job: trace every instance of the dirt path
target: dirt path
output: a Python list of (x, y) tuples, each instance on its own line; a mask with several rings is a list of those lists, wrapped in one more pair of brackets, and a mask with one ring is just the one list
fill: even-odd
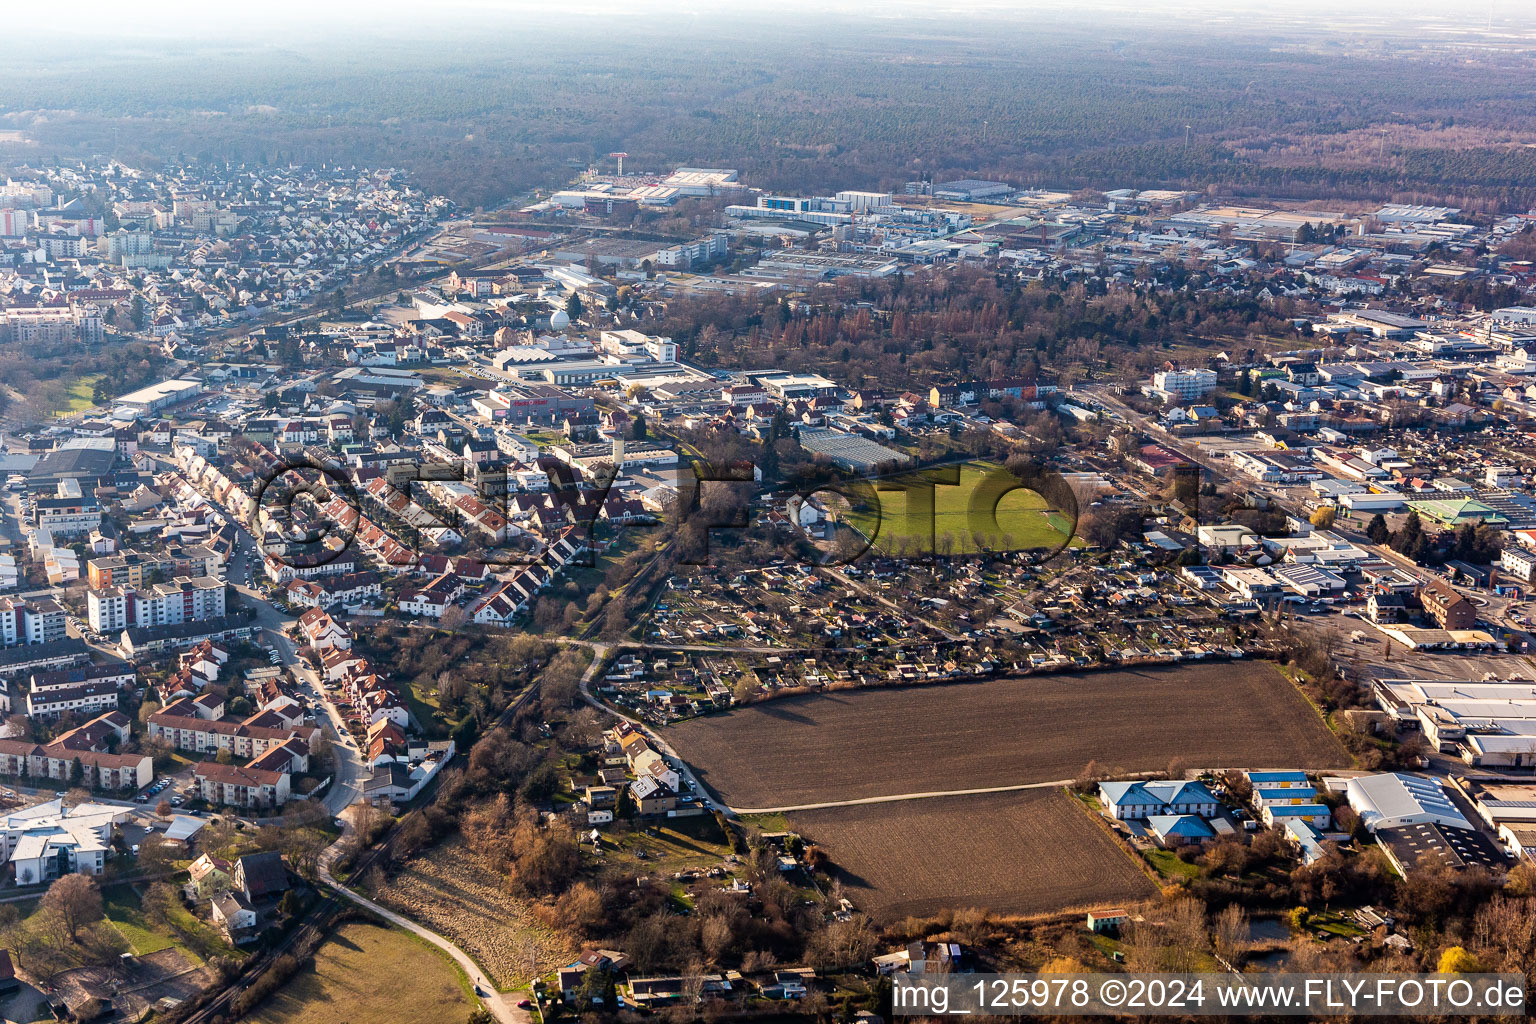
[(1039, 789), (1061, 788), (1070, 784), (1076, 780), (1066, 779), (1053, 781), (967, 789), (908, 793), (823, 802), (762, 808), (734, 808), (735, 813), (745, 815), (783, 813), (937, 798), (992, 794)]

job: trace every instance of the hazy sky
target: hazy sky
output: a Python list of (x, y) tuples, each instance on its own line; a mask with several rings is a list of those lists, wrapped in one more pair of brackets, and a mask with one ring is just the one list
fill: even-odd
[(758, 14), (794, 12), (799, 18), (824, 13), (929, 20), (971, 16), (1026, 19), (1032, 12), (1058, 14), (1075, 11), (1103, 18), (1107, 9), (1133, 21), (1160, 16), (1198, 17), (1204, 13), (1228, 22), (1236, 11), (1294, 19), (1309, 14), (1333, 25), (1346, 18), (1408, 16), (1465, 20), (1470, 28), (1485, 28), (1491, 13), (1496, 28), (1525, 28), (1530, 19), (1531, 0), (1352, 0), (1342, 4), (1334, 0), (928, 0), (636, 0), (591, 0), (575, 10), (568, 4), (522, 0), (266, 0), (255, 4), (229, 4), (199, 0), (70, 0), (66, 16), (50, 4), (16, 4), (5, 16), (6, 25), (58, 30), (64, 22), (76, 28), (89, 27), (91, 36), (100, 39), (102, 30), (136, 38), (201, 38), (235, 43), (284, 36), (295, 32), (313, 35), (343, 30), (360, 35), (379, 30), (392, 35), (415, 31), (434, 36), (459, 29), (474, 33), (476, 23), (530, 17), (575, 21), (641, 16), (652, 22), (675, 17), (681, 23), (708, 21), (711, 15), (737, 20)]

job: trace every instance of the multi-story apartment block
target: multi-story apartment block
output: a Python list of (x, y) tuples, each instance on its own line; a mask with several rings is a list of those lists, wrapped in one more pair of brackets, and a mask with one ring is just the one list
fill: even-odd
[[(121, 662), (113, 664), (95, 664), (33, 673), (30, 677), (24, 710), (29, 716), (50, 719), (66, 713), (91, 714), (116, 709), (118, 691), (135, 683), (136, 673), (131, 665)], [(2, 701), (7, 712), (11, 711), (9, 699)]]
[(218, 577), (222, 563), (219, 554), (204, 546), (194, 545), (172, 549), (161, 555), (125, 549), (119, 553), (92, 558), (87, 564), (88, 582), (94, 588), (117, 586), (137, 590), (142, 589), (157, 576), (162, 579), (170, 579), (181, 576), (200, 577)]
[(194, 768), (193, 785), (199, 797), (212, 804), (257, 809), (280, 807), (290, 798), (290, 777), (287, 773), (248, 766), (222, 765), (215, 763), (201, 763)]
[(1420, 590), (1420, 599), (1426, 612), (1442, 630), (1470, 630), (1476, 627), (1477, 611), (1472, 602), (1448, 585), (1438, 580), (1433, 580)]
[(101, 874), (113, 838), (114, 826), (129, 815), (127, 808), (89, 803), (66, 808), (60, 799), (6, 813), (0, 820), (0, 853), (11, 866), (17, 882), (24, 885), (50, 882), (64, 873)]
[(181, 699), (173, 702), (149, 718), (147, 726), (149, 738), (163, 740), (178, 749), (203, 754), (228, 750), (233, 757), (247, 761), (261, 755), (295, 737), (310, 746), (319, 734), (319, 729), (313, 726), (297, 726), (292, 719), (272, 718), (270, 712), (262, 711), (240, 722), (201, 718), (192, 699)]
[(121, 711), (110, 711), (42, 745), (22, 740), (0, 739), (0, 774), (21, 778), (46, 779), (72, 786), (76, 785), (116, 791), (134, 791), (153, 782), (153, 759), (149, 754), (113, 752), (112, 748), (125, 742), (130, 732), (130, 720)]
[(104, 323), (99, 309), (93, 305), (74, 307), (11, 308), (0, 313), (0, 326), (12, 341), (32, 345), (60, 345), (81, 342), (92, 344), (100, 343), (104, 336)]
[(32, 644), (49, 643), (66, 638), (68, 613), (58, 602), (50, 598), (30, 600), (22, 609), (21, 630), (26, 642)]
[(64, 639), (66, 635), (67, 613), (57, 602), (49, 598), (27, 600), (4, 598), (0, 600), (0, 646), (14, 646), (20, 644), (41, 644)]
[(101, 509), (94, 496), (59, 496), (55, 497), (41, 497), (37, 499), (34, 513), (36, 525), (47, 530), (51, 536), (72, 536), (90, 532), (100, 526), (102, 517)]
[(1215, 371), (1202, 369), (1160, 371), (1153, 376), (1153, 387), (1186, 401), (1203, 396), (1217, 387), (1217, 375)]
[(1508, 547), (1501, 552), (1501, 568), (1507, 573), (1527, 583), (1536, 582), (1536, 553), (1524, 548)]
[(218, 579), (205, 576), (196, 578), (179, 577), (171, 582), (154, 585), (133, 593), (129, 599), (128, 625), (147, 627), (195, 622), (224, 616), (226, 612), (226, 586)]
[(107, 587), (87, 591), (87, 618), (92, 629), (102, 633), (114, 632), (127, 627), (128, 621), (129, 592), (119, 587)]
[(52, 719), (67, 713), (76, 715), (91, 714), (117, 707), (118, 688), (111, 683), (85, 682), (73, 685), (43, 690), (33, 690), (27, 695), (26, 714), (31, 718)]

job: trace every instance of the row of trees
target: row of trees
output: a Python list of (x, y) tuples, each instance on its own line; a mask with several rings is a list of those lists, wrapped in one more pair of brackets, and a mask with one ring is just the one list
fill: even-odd
[(1435, 563), (1451, 559), (1477, 564), (1488, 564), (1497, 559), (1503, 543), (1499, 531), (1488, 524), (1467, 522), (1454, 529), (1432, 533), (1426, 528), (1417, 510), (1411, 510), (1396, 531), (1390, 528), (1381, 514), (1377, 514), (1367, 523), (1366, 534), (1373, 543), (1386, 544), (1400, 554), (1420, 562)]

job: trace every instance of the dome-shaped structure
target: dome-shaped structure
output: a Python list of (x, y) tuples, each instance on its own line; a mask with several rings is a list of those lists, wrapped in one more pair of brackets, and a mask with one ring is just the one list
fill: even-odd
[(562, 309), (558, 309), (553, 312), (550, 321), (550, 327), (554, 330), (562, 330), (568, 327), (570, 323), (570, 316)]

